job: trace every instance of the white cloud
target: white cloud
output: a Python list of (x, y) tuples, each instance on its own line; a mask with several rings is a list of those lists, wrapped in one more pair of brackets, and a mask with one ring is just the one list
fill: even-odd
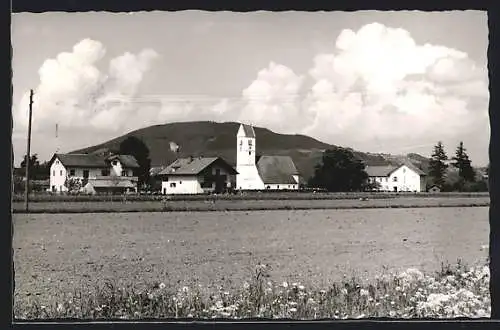
[(298, 114), (297, 104), (300, 99), (299, 93), (304, 79), (304, 77), (297, 75), (289, 68), (285, 66), (271, 62), (268, 67), (259, 71), (257, 77), (243, 92), (243, 99), (246, 104), (242, 110), (239, 119), (240, 121), (272, 128), (285, 132), (292, 131), (298, 127), (296, 122), (286, 120), (287, 117), (296, 118)]
[[(108, 72), (101, 72), (95, 65), (103, 58), (106, 52), (104, 47), (100, 42), (89, 39), (84, 39), (74, 46), (71, 52), (60, 53), (56, 58), (46, 60), (39, 70), (40, 82), (35, 91), (33, 109), (33, 132), (46, 130), (58, 124), (63, 127), (70, 127), (74, 129), (100, 129), (110, 131), (118, 131), (133, 118), (129, 117), (135, 110), (132, 102), (137, 93), (137, 89), (153, 61), (158, 55), (154, 50), (146, 49), (136, 55), (128, 52), (110, 61)], [(27, 92), (22, 98), (19, 106), (13, 109), (14, 123), (14, 129), (23, 131), (27, 128), (29, 96)]]
[[(257, 79), (243, 92), (248, 103), (243, 118), (252, 119), (255, 124), (262, 124), (279, 132), (286, 132), (287, 127), (298, 128), (297, 131), (333, 143), (342, 144), (357, 148), (365, 148), (376, 139), (381, 145), (394, 146), (394, 140), (407, 141), (401, 143), (413, 143), (417, 140), (442, 140), (459, 138), (475, 132), (477, 128), (488, 124), (487, 109), (488, 89), (486, 68), (478, 67), (465, 52), (439, 45), (418, 45), (406, 30), (387, 27), (378, 23), (364, 25), (359, 31), (342, 30), (335, 43), (336, 49), (331, 53), (317, 55), (309, 72), (313, 82), (306, 96), (301, 100), (294, 98), (288, 103), (281, 101), (286, 89), (296, 94), (303, 85), (303, 78), (284, 66), (272, 63), (270, 67), (261, 71)], [(252, 99), (251, 95), (260, 95), (257, 100)], [(280, 105), (276, 107), (275, 100), (279, 100)]]

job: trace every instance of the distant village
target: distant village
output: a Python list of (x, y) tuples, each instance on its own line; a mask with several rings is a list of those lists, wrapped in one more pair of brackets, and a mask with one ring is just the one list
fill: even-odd
[[(149, 173), (154, 183), (150, 189), (156, 194), (164, 195), (222, 193), (238, 191), (297, 191), (305, 188), (305, 182), (290, 156), (276, 155), (257, 155), (258, 138), (253, 127), (241, 123), (235, 135), (236, 168), (220, 157), (192, 157), (179, 158), (170, 164), (151, 168)], [(44, 187), (44, 191), (56, 194), (73, 193), (88, 194), (137, 193), (141, 190), (138, 185), (139, 178), (133, 174), (140, 167), (135, 156), (116, 154), (106, 155), (94, 153), (84, 154), (67, 154), (55, 153), (49, 162), (50, 176)], [(439, 192), (439, 186), (426, 187), (426, 173), (409, 162), (405, 162), (398, 165), (366, 166), (365, 171), (371, 184), (371, 190), (390, 192), (411, 192), (415, 193), (428, 191)]]

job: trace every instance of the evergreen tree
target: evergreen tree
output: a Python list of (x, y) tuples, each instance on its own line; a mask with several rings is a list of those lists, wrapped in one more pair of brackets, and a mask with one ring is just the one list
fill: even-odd
[(365, 166), (362, 162), (356, 159), (351, 151), (341, 148), (337, 148), (333, 150), (327, 150), (323, 153), (322, 162), (316, 166), (314, 175), (309, 181), (309, 186), (320, 188), (324, 188), (331, 192), (339, 192), (360, 191), (364, 189), (367, 183), (368, 177), (367, 173), (364, 170)]
[(457, 148), (455, 157), (453, 157), (454, 162), (451, 164), (458, 169), (459, 175), (461, 179), (465, 182), (475, 182), (475, 172), (471, 165), (471, 162), (467, 154), (462, 141)]
[(429, 176), (431, 177), (434, 184), (441, 188), (445, 185), (446, 172), (448, 166), (445, 162), (448, 158), (444, 150), (443, 144), (440, 140), (435, 147), (429, 163)]

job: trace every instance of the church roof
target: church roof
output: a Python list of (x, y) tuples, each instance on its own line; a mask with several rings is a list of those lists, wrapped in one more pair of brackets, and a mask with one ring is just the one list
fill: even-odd
[(243, 131), (246, 137), (255, 138), (255, 132), (252, 126), (244, 124), (241, 124), (242, 128), (243, 126)]
[(297, 175), (299, 174), (291, 157), (287, 156), (260, 156), (258, 160), (257, 165), (258, 172), (264, 184), (295, 184), (297, 183), (292, 175)]

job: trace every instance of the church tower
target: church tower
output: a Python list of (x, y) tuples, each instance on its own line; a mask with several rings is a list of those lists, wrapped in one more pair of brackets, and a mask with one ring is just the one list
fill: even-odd
[(237, 134), (237, 162), (236, 169), (238, 173), (236, 179), (236, 189), (248, 190), (264, 189), (264, 185), (258, 173), (256, 165), (256, 137), (255, 132), (252, 126), (241, 124)]

